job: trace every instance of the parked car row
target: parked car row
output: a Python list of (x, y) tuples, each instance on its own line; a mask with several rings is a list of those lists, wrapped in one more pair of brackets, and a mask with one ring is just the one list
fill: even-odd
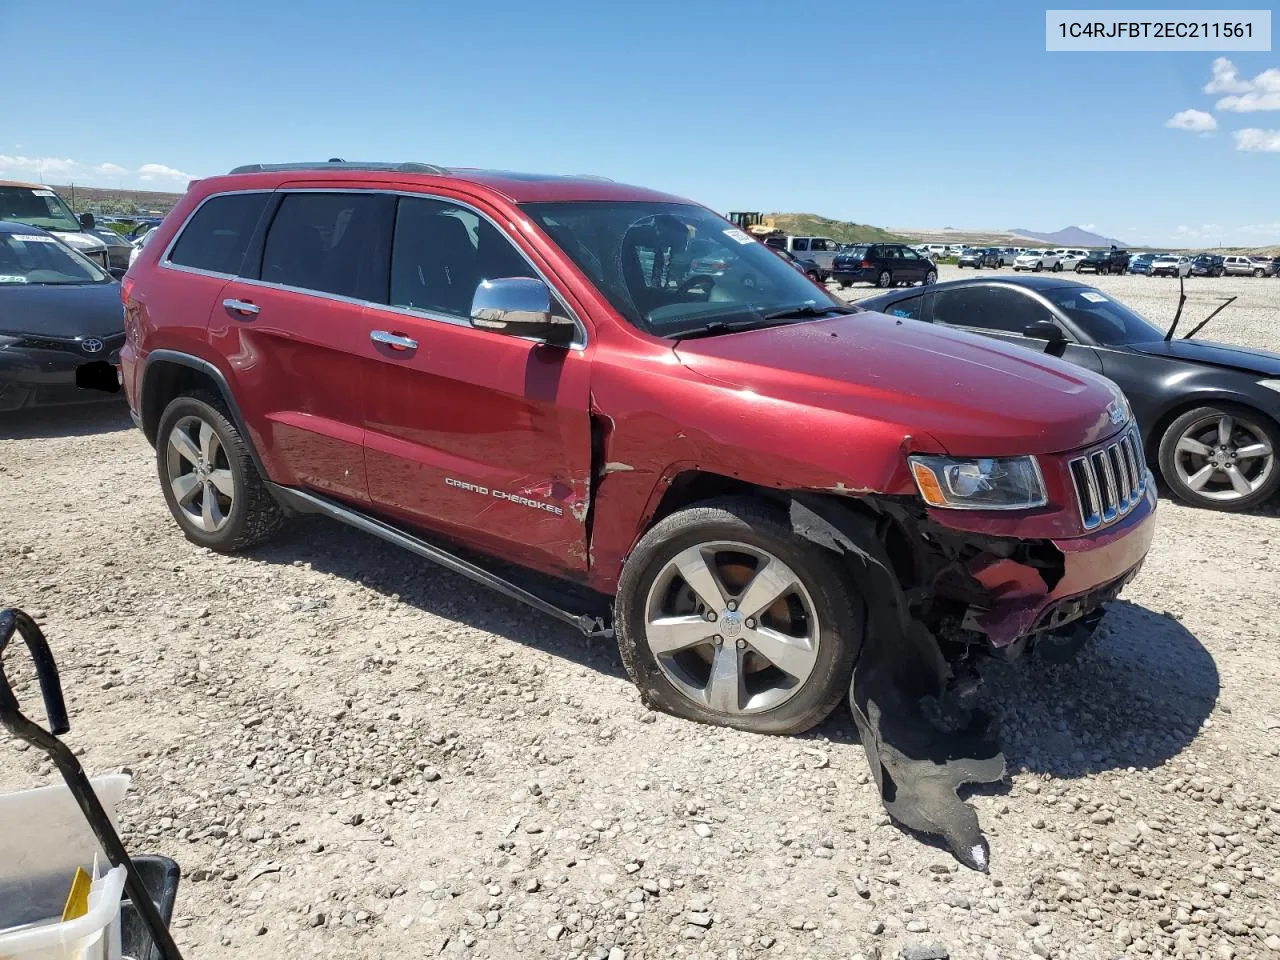
[(1128, 267), (1128, 273), (1179, 278), (1192, 277), (1252, 276), (1255, 277), (1280, 276), (1280, 257), (1237, 255), (1222, 255), (1203, 253), (1197, 255), (1140, 253), (1133, 256)]

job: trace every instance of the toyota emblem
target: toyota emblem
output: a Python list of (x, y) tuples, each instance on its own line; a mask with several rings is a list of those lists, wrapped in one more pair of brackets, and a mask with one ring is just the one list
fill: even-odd
[(95, 338), (89, 338), (82, 341), (81, 345), (82, 349), (85, 353), (94, 354), (101, 352), (104, 348), (104, 342)]

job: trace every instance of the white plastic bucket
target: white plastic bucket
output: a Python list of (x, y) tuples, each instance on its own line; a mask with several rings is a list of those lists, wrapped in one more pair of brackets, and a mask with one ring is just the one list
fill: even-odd
[[(104, 872), (107, 862), (87, 821), (65, 784), (0, 796), (0, 960), (115, 960), (120, 956), (119, 907), (125, 879), (123, 866)], [(93, 878), (87, 914), (65, 923), (60, 920), (75, 872), (79, 866)], [(114, 825), (116, 808), (128, 788), (130, 778), (123, 774), (92, 779), (94, 790)]]

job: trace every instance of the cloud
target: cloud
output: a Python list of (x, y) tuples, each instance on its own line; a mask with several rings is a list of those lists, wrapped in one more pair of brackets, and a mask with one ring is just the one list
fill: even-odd
[(0, 173), (33, 177), (62, 177), (74, 175), (82, 166), (71, 159), (51, 157), (30, 157), (19, 155), (13, 156), (0, 154)]
[(1251, 92), (1246, 94), (1221, 98), (1215, 105), (1216, 110), (1244, 113), (1251, 112), (1280, 110), (1280, 92)]
[(1217, 121), (1212, 115), (1206, 112), (1194, 109), (1189, 109), (1178, 112), (1164, 123), (1166, 127), (1200, 133), (1207, 133), (1217, 129)]
[(1205, 93), (1230, 94), (1216, 101), (1215, 108), (1220, 111), (1240, 112), (1244, 113), (1262, 111), (1280, 110), (1280, 68), (1271, 68), (1260, 73), (1250, 81), (1240, 79), (1233, 63), (1225, 58), (1219, 58), (1213, 62), (1213, 77), (1203, 89)]
[(1280, 152), (1280, 130), (1265, 130), (1257, 128), (1246, 128), (1233, 133), (1236, 150), (1252, 152)]
[(135, 180), (139, 181), (166, 180), (184, 181), (196, 178), (174, 168), (159, 164), (146, 164), (136, 170), (111, 162), (88, 164), (68, 158), (0, 154), (0, 176), (57, 183), (80, 182), (91, 183), (97, 180)]
[(182, 180), (191, 180), (196, 178), (182, 171), (162, 164), (148, 163), (143, 165), (137, 170), (139, 180), (148, 181), (159, 179)]
[(1212, 66), (1212, 78), (1203, 88), (1203, 92), (1209, 94), (1229, 94), (1244, 93), (1250, 91), (1253, 87), (1247, 82), (1239, 79), (1236, 67), (1230, 59), (1221, 57), (1214, 60)]

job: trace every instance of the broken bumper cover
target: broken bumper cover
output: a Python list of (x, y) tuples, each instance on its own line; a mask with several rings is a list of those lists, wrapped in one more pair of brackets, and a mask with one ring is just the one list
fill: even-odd
[(1085, 616), (1116, 597), (1137, 574), (1154, 538), (1156, 495), (1153, 482), (1148, 487), (1142, 503), (1123, 519), (1090, 535), (1049, 541), (1063, 556), (1063, 572), (1051, 589), (1037, 570), (1011, 560), (986, 556), (969, 571), (992, 599), (986, 608), (969, 608), (964, 625), (984, 633), (995, 648), (1007, 647), (1023, 637), (1060, 628)]

